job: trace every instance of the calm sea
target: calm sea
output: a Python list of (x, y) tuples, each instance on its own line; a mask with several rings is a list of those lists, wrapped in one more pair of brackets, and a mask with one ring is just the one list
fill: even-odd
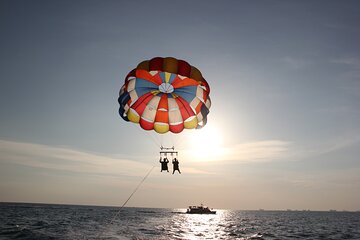
[[(36, 204), (0, 203), (0, 239), (24, 239), (28, 240), (67, 239), (71, 240), (82, 239), (155, 239), (355, 239), (360, 240), (360, 212), (323, 212), (301, 211), (243, 211), (221, 210), (215, 215), (192, 215), (184, 214), (185, 209), (124, 208), (118, 211), (119, 208), (109, 207), (81, 206)], [(109, 224), (113, 218), (115, 220)]]

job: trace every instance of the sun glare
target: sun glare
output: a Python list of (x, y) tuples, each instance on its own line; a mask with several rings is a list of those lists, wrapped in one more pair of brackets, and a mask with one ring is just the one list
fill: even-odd
[(220, 131), (216, 127), (212, 126), (208, 126), (198, 131), (194, 131), (191, 135), (189, 140), (190, 144), (189, 149), (189, 154), (197, 160), (200, 161), (210, 161), (219, 160), (219, 157), (224, 154), (223, 141), (223, 137)]

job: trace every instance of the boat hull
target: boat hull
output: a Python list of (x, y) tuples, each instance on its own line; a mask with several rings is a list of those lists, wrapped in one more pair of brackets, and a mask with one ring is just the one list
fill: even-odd
[(186, 214), (216, 214), (216, 211), (211, 211), (213, 212), (186, 212)]
[(188, 214), (216, 214), (216, 211), (211, 210), (210, 208), (201, 204), (200, 206), (189, 206), (189, 207), (186, 212)]

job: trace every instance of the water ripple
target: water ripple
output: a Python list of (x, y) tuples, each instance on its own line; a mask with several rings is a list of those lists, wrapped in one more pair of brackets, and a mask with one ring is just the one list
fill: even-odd
[(246, 240), (305, 239), (360, 239), (360, 212), (308, 212), (294, 211), (290, 212), (280, 211), (234, 211), (218, 210), (217, 215), (192, 215), (184, 214), (185, 209), (161, 209), (123, 208), (111, 226), (107, 225), (118, 210), (117, 208), (106, 207), (55, 205), (29, 204), (10, 204), (0, 203), (0, 240), (14, 239), (35, 240), (50, 240), (54, 239), (75, 240), (95, 239), (99, 232), (103, 232), (100, 239), (107, 240), (160, 239), (175, 239), (182, 240), (205, 239), (222, 239), (227, 240), (231, 239)]

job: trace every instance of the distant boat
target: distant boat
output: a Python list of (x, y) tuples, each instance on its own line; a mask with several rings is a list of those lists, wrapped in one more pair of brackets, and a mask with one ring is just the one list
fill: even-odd
[(214, 211), (208, 207), (203, 205), (202, 203), (200, 206), (189, 206), (189, 207), (186, 212), (188, 214), (216, 214), (216, 211)]

